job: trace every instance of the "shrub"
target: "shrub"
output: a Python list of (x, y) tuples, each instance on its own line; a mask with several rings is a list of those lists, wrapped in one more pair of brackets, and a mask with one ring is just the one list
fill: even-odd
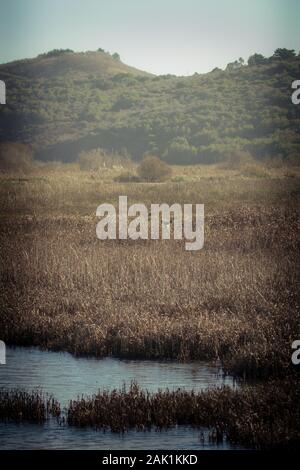
[(155, 156), (146, 156), (142, 161), (138, 167), (138, 173), (140, 177), (143, 181), (151, 182), (162, 181), (166, 180), (171, 174), (171, 169), (169, 165), (161, 160)]
[(30, 146), (25, 144), (19, 143), (5, 142), (0, 144), (0, 171), (10, 171), (27, 172), (31, 170), (33, 166), (33, 152)]
[(122, 60), (120, 59), (120, 55), (119, 54), (115, 52), (115, 53), (112, 54), (112, 58), (117, 61), (118, 61)]

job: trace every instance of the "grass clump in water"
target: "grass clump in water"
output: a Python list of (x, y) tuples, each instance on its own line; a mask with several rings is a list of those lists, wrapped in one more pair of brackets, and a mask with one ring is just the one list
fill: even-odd
[(139, 430), (162, 429), (177, 425), (189, 425), (197, 427), (207, 427), (214, 430), (213, 434), (220, 439), (226, 438), (232, 443), (260, 449), (266, 449), (280, 447), (293, 447), (300, 444), (300, 395), (299, 382), (280, 381), (252, 386), (244, 386), (234, 389), (228, 387), (216, 388), (198, 392), (179, 389), (175, 391), (168, 390), (152, 393), (142, 390), (136, 383), (132, 383), (127, 391), (125, 385), (121, 390), (101, 391), (91, 397), (84, 397), (70, 402), (68, 407), (67, 416), (67, 424), (81, 427), (90, 426), (100, 429), (109, 429), (114, 432), (124, 432), (132, 428)]
[(59, 417), (61, 413), (61, 410), (59, 402), (51, 396), (46, 396), (38, 391), (29, 392), (17, 389), (9, 390), (0, 389), (0, 421), (9, 421), (20, 422), (25, 421), (41, 423), (47, 420), (50, 416)]

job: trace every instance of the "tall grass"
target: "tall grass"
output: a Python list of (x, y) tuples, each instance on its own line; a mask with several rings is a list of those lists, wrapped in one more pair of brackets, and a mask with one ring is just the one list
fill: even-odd
[(106, 391), (100, 391), (95, 395), (74, 400), (69, 403), (67, 414), (67, 421), (69, 425), (84, 427), (91, 426), (100, 429), (109, 429), (115, 432), (124, 432), (131, 428), (139, 430), (162, 429), (177, 425), (191, 425), (197, 427), (208, 427), (212, 430), (216, 440), (228, 439), (231, 443), (262, 449), (278, 447), (296, 448), (300, 443), (300, 408), (299, 403), (300, 393), (297, 381), (293, 383), (285, 381), (254, 386), (244, 386), (235, 390), (228, 387), (210, 389), (199, 392), (190, 392), (179, 389), (175, 391), (165, 390), (151, 394), (147, 391), (141, 390), (137, 384), (132, 383), (129, 389)]
[[(1, 243), (1, 300), (0, 335), (7, 343), (39, 346), (95, 356), (113, 355), (121, 357), (182, 360), (221, 359), (226, 370), (237, 375), (252, 377), (281, 376), (290, 370), (291, 344), (299, 332), (299, 300), (297, 287), (299, 280), (299, 226), (298, 179), (255, 180), (248, 183), (240, 177), (230, 181), (216, 179), (193, 183), (140, 184), (136, 185), (109, 184), (97, 185), (71, 173), (54, 180), (50, 179), (17, 183), (5, 180), (0, 190), (2, 211), (0, 239)], [(95, 234), (96, 223), (95, 210), (100, 202), (116, 202), (118, 194), (128, 194), (130, 202), (205, 202), (206, 208), (204, 249), (196, 253), (186, 252), (182, 241), (98, 241)]]
[(51, 396), (47, 396), (42, 393), (37, 391), (29, 392), (18, 389), (10, 390), (0, 389), (0, 421), (13, 421), (15, 422), (28, 421), (41, 423), (47, 420), (50, 416), (59, 417), (61, 413), (61, 410), (59, 402)]
[[(245, 176), (242, 169), (187, 167), (173, 170), (174, 181), (162, 183), (116, 183), (117, 170), (111, 169), (92, 179), (89, 172), (79, 171), (76, 165), (62, 166), (39, 166), (26, 178), (17, 178), (13, 172), (1, 175), (0, 197), (0, 338), (9, 344), (32, 345), (84, 355), (136, 358), (190, 360), (221, 360), (224, 370), (238, 377), (259, 379), (260, 383), (235, 390), (225, 389), (196, 393), (164, 391), (151, 395), (134, 385), (128, 390), (101, 392), (95, 397), (73, 400), (68, 409), (68, 424), (83, 426), (88, 425), (120, 431), (133, 427), (139, 429), (184, 424), (213, 427), (217, 436), (226, 436), (233, 442), (261, 448), (299, 444), (299, 375), (296, 367), (291, 366), (292, 342), (300, 336), (299, 281), (299, 173), (295, 167), (291, 178), (284, 168), (268, 169), (267, 174)], [(118, 195), (127, 194), (130, 203), (205, 203), (205, 249), (195, 253), (186, 252), (182, 241), (99, 241), (96, 237), (96, 207), (104, 202), (117, 204)], [(0, 418), (44, 420), (48, 404), (37, 396), (15, 391), (0, 393)], [(60, 413), (58, 404), (49, 405), (56, 416)]]
[(172, 390), (166, 389), (152, 393), (142, 389), (134, 381), (127, 389), (125, 385), (119, 390), (102, 390), (90, 397), (84, 396), (70, 401), (66, 409), (66, 418), (62, 413), (60, 404), (52, 397), (45, 396), (42, 392), (28, 392), (20, 390), (0, 390), (0, 421), (28, 422), (43, 423), (52, 416), (59, 419), (60, 424), (81, 427), (92, 427), (98, 430), (109, 430), (120, 434), (132, 429), (139, 431), (161, 430), (180, 425), (186, 425), (198, 428), (207, 427), (210, 431), (210, 439), (216, 442), (227, 440), (231, 443), (258, 449), (298, 449), (300, 442), (300, 397), (299, 380), (284, 380), (282, 381), (268, 381), (264, 384), (246, 385), (233, 389), (228, 387), (215, 388), (199, 391)]

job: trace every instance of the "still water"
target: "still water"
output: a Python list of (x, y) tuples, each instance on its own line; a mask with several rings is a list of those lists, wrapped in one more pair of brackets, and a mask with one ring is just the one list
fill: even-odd
[[(78, 396), (95, 394), (99, 388), (112, 389), (121, 387), (124, 383), (129, 385), (133, 379), (143, 388), (153, 391), (166, 388), (173, 389), (181, 388), (199, 390), (212, 386), (235, 385), (231, 377), (224, 377), (219, 369), (203, 362), (184, 363), (125, 360), (110, 358), (101, 359), (89, 358), (77, 358), (67, 353), (42, 351), (37, 348), (7, 348), (6, 365), (0, 365), (0, 387), (9, 388), (19, 388), (30, 390), (39, 389), (55, 396), (60, 402), (62, 406), (66, 406), (69, 400)], [(0, 449), (7, 449), (114, 449), (215, 449), (234, 448), (226, 442), (218, 445), (209, 442), (207, 429), (197, 430), (187, 426), (179, 426), (166, 431), (137, 432), (131, 431), (122, 435), (88, 429), (81, 429), (59, 425), (56, 420), (52, 419), (44, 425), (28, 424), (0, 423)]]

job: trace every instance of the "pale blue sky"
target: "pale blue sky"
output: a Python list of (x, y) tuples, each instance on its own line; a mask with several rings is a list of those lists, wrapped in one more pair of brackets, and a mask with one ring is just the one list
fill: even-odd
[(300, 49), (299, 33), (300, 7), (300, 0), (127, 0), (0, 0), (0, 62), (35, 56), (40, 53), (56, 48), (70, 48), (76, 51), (95, 50), (100, 47), (111, 52), (117, 51), (125, 63), (150, 72), (160, 74), (171, 73), (181, 75), (206, 72), (217, 66), (222, 67), (241, 56), (247, 59), (249, 55), (257, 51), (270, 56), (276, 47)]

